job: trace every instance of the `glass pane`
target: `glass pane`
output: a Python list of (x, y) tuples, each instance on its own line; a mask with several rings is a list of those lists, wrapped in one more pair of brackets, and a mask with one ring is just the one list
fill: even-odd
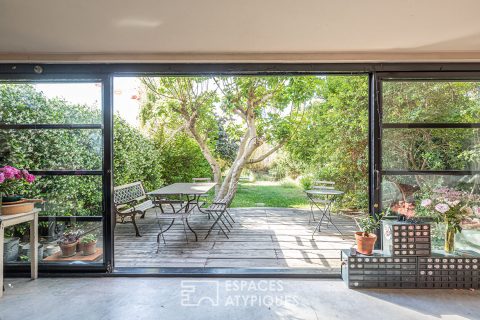
[[(60, 264), (98, 264), (103, 262), (103, 252), (102, 221), (81, 222), (73, 218), (67, 221), (58, 221), (54, 219), (39, 222), (39, 252), (38, 250), (39, 263)], [(29, 224), (25, 223), (7, 228), (5, 230), (5, 252), (4, 256), (6, 264), (29, 263), (30, 259), (29, 230)], [(68, 238), (65, 236), (69, 233), (73, 235), (73, 243), (60, 245), (58, 242)]]
[[(459, 214), (462, 219), (461, 226), (464, 230), (456, 236), (458, 240), (456, 248), (460, 250), (471, 250), (480, 252), (480, 175), (459, 176), (437, 175), (413, 175), (409, 176), (384, 176), (382, 183), (382, 205), (384, 209), (390, 208), (394, 214), (401, 215), (411, 218), (418, 218), (435, 221), (444, 217), (435, 207), (439, 203), (450, 203), (449, 211), (463, 208)], [(444, 226), (440, 225), (435, 228), (433, 243), (435, 249), (441, 249), (443, 245), (443, 234)]]
[(476, 129), (410, 129), (384, 129), (382, 136), (382, 146), (383, 150), (382, 167), (385, 170), (480, 170), (480, 130)]
[(37, 176), (35, 181), (31, 184), (28, 184), (16, 189), (16, 193), (32, 199), (42, 199), (46, 202), (38, 207), (41, 209), (40, 216), (102, 216), (102, 176)]
[(0, 165), (10, 165), (31, 170), (94, 170), (102, 168), (102, 157), (103, 151), (102, 130), (98, 129), (72, 129), (64, 130), (51, 129), (47, 130), (0, 130), (0, 141), (2, 141), (0, 163)]
[(52, 83), (30, 84), (22, 84), (0, 83), (0, 123), (13, 124), (30, 124), (34, 123), (51, 124), (97, 124), (102, 123), (101, 111), (102, 93), (102, 83)]
[(383, 84), (383, 123), (419, 123), (423, 122), (432, 123), (472, 123), (479, 122), (480, 116), (480, 82), (471, 82), (421, 81), (385, 81)]

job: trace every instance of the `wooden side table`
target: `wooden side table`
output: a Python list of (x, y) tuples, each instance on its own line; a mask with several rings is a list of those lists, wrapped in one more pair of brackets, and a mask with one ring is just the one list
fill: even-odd
[(30, 212), (11, 215), (0, 215), (0, 298), (3, 294), (3, 273), (4, 241), (4, 231), (6, 227), (7, 227), (26, 222), (30, 222), (30, 250), (31, 272), (31, 278), (35, 280), (38, 276), (38, 209)]

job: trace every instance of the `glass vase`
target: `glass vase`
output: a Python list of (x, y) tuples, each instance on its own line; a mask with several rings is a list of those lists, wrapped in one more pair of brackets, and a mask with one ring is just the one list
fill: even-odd
[(445, 240), (444, 249), (446, 253), (450, 254), (454, 253), (455, 249), (455, 232), (456, 234), (455, 228), (451, 226), (447, 223), (446, 225), (445, 236)]

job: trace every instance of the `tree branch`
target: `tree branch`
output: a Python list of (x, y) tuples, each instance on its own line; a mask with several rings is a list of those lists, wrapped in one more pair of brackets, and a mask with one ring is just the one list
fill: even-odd
[(266, 159), (266, 158), (274, 153), (282, 147), (283, 147), (286, 142), (287, 141), (283, 141), (277, 145), (261, 156), (254, 159), (250, 159), (247, 163), (250, 164), (260, 162)]

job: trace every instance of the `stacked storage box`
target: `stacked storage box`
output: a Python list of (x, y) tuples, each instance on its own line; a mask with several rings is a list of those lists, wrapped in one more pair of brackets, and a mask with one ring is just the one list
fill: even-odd
[(354, 256), (349, 256), (349, 249), (342, 251), (342, 276), (349, 288), (415, 288), (417, 279), (417, 262), (415, 257), (394, 258), (385, 256), (381, 253), (376, 253), (371, 256), (358, 255)]
[(430, 224), (410, 224), (398, 222), (384, 221), (382, 231), (383, 251), (375, 251), (373, 255), (369, 256), (358, 254), (352, 255), (351, 250), (343, 250), (341, 254), (342, 264), (342, 277), (349, 288), (447, 288), (478, 289), (480, 285), (480, 258), (475, 256), (476, 253), (460, 255), (448, 255), (440, 253), (431, 253)]
[(418, 287), (421, 288), (455, 288), (468, 289), (470, 288), (479, 289), (479, 274), (480, 260), (479, 258), (457, 257), (446, 257), (438, 254), (427, 258), (423, 257), (418, 259), (418, 268), (419, 272)]
[(385, 255), (400, 256), (429, 256), (431, 252), (431, 232), (430, 224), (425, 223), (419, 224), (412, 224), (389, 220), (382, 220), (382, 235), (383, 251)]

